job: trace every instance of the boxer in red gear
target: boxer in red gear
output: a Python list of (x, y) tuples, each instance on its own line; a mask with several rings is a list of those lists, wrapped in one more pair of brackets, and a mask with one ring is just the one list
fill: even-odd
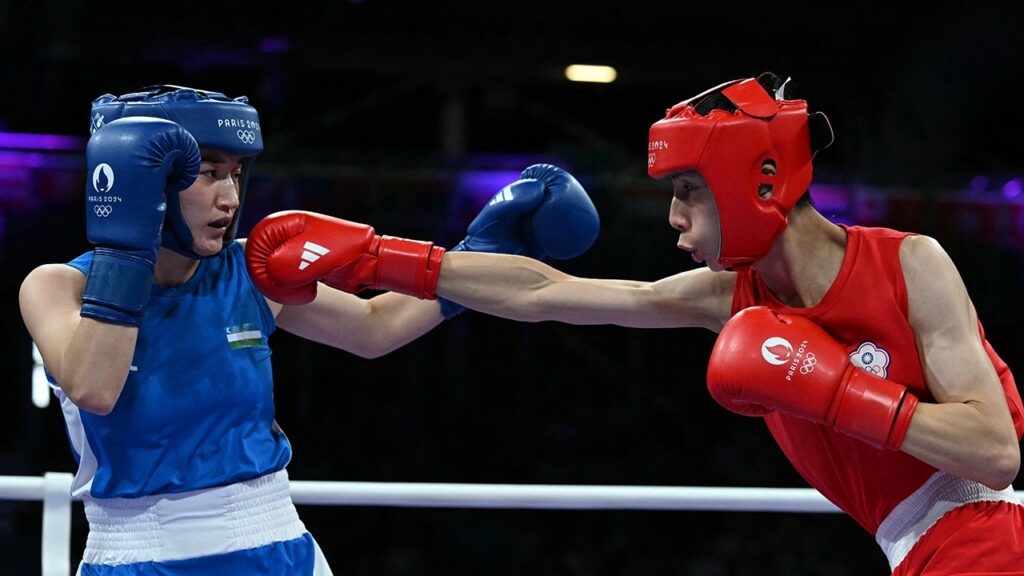
[(716, 401), (741, 414), (763, 417), (778, 445), (805, 479), (876, 537), (895, 575), (1024, 574), (1024, 510), (1010, 486), (1019, 469), (1024, 410), (1011, 373), (986, 340), (973, 305), (955, 265), (935, 239), (892, 230), (834, 225), (814, 209), (808, 191), (814, 153), (831, 143), (831, 129), (824, 115), (808, 113), (806, 101), (789, 98), (787, 83), (770, 73), (757, 78), (728, 82), (675, 106), (651, 128), (647, 159), (650, 176), (670, 179), (674, 191), (668, 221), (679, 233), (677, 246), (708, 266), (652, 282), (576, 278), (525, 257), (451, 252), (444, 256), (436, 294), (473, 309), (521, 321), (552, 320), (575, 324), (613, 324), (642, 328), (703, 327), (721, 334), (710, 365), (709, 384)]

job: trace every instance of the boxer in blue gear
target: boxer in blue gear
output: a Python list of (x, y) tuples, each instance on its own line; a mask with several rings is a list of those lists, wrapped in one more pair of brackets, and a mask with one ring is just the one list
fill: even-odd
[[(92, 103), (92, 134), (87, 150), (86, 216), (88, 237), (96, 248), (65, 264), (47, 264), (34, 269), (25, 279), (19, 296), (23, 318), (42, 355), (51, 386), (60, 401), (77, 467), (72, 493), (84, 500), (90, 530), (79, 573), (84, 576), (211, 575), (325, 576), (331, 573), (323, 554), (304, 527), (290, 499), (286, 469), (292, 449), (274, 419), (273, 388), (268, 337), (276, 328), (368, 358), (384, 355), (434, 328), (444, 320), (439, 304), (391, 292), (364, 300), (322, 285), (312, 303), (289, 307), (266, 299), (245, 271), (244, 240), (233, 239), (250, 166), (263, 147), (258, 115), (244, 98), (232, 99), (216, 93), (165, 85), (117, 97), (107, 94)], [(583, 252), (596, 236), (597, 215), (581, 186), (565, 186), (569, 174), (549, 166), (534, 185), (542, 202), (517, 215), (486, 209), (473, 225), (501, 231), (490, 250), (509, 251), (533, 244), (547, 251)], [(570, 234), (562, 217), (571, 213), (592, 225)]]

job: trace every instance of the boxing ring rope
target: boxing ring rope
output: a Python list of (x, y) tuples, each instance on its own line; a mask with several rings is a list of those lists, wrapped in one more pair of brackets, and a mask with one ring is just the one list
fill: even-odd
[[(506, 509), (619, 510), (732, 511), (745, 512), (833, 513), (840, 511), (814, 489), (784, 488), (555, 485), (415, 483), (291, 481), (291, 491), (295, 503), (302, 505), (424, 507), (443, 508)], [(66, 473), (47, 473), (44, 477), (0, 476), (0, 499), (43, 501), (42, 554), (42, 576), (66, 576), (70, 573), (71, 505), (70, 491), (73, 475)], [(1018, 497), (1024, 498), (1024, 491), (1017, 491)]]

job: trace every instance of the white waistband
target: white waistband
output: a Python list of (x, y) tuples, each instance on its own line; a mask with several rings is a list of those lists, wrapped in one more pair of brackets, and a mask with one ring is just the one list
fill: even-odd
[(922, 536), (946, 513), (965, 504), (986, 501), (1003, 501), (1020, 504), (1012, 486), (996, 491), (974, 481), (964, 479), (938, 470), (918, 489), (895, 507), (883, 521), (876, 532), (876, 539), (888, 559), (891, 570), (895, 570)]
[(83, 559), (85, 563), (112, 565), (185, 559), (249, 549), (301, 537), (306, 531), (291, 500), (287, 472), (281, 471), (258, 478), (225, 486), (176, 494), (155, 495), (140, 498), (84, 499), (85, 509), (90, 528)]

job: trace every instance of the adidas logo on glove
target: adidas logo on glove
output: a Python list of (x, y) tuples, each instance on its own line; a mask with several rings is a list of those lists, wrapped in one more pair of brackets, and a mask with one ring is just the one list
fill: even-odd
[(493, 198), (488, 202), (488, 205), (494, 205), (505, 201), (509, 201), (513, 199), (513, 194), (509, 187), (507, 186), (491, 197)]
[(298, 268), (299, 270), (303, 270), (322, 256), (330, 252), (330, 250), (320, 245), (308, 241), (303, 246), (304, 250)]

